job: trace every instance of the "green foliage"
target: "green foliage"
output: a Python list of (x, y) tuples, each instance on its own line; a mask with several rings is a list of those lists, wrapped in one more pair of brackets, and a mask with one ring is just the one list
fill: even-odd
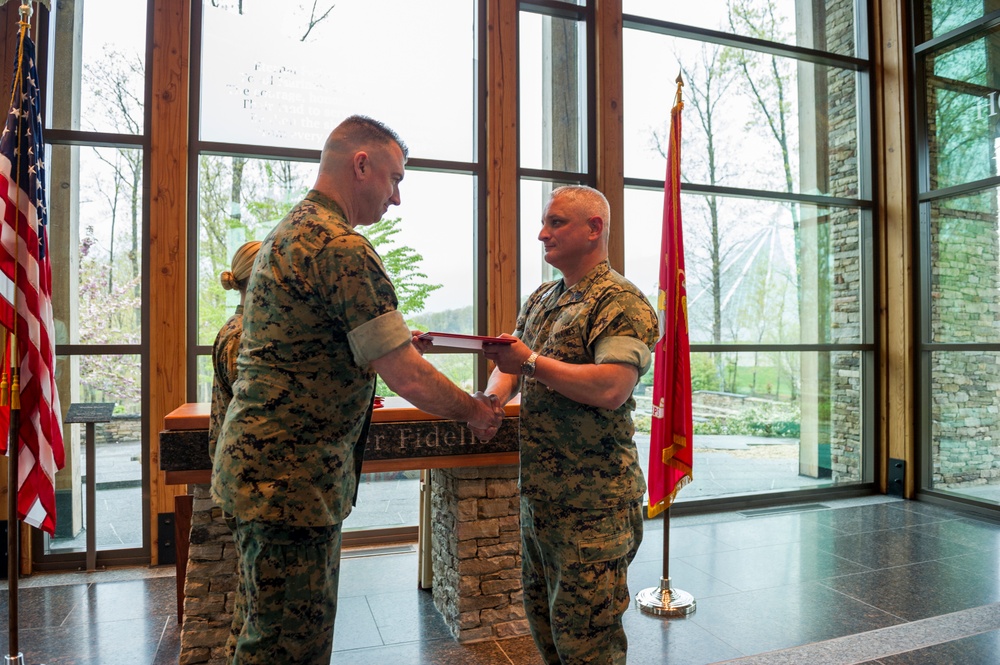
[[(791, 377), (798, 372), (781, 366), (775, 366), (772, 361), (765, 363), (761, 362), (756, 365), (738, 365), (731, 356), (726, 362), (724, 368), (725, 384), (724, 391), (744, 395), (756, 395), (782, 399), (793, 399), (796, 395), (795, 387), (792, 383)], [(796, 355), (781, 353), (778, 358), (779, 362), (785, 361), (784, 356)]]
[(421, 313), (413, 317), (411, 323), (411, 328), (429, 331), (456, 333), (467, 333), (474, 329), (473, 307), (471, 305), (461, 308), (444, 310), (437, 312)]
[(719, 374), (714, 361), (710, 354), (691, 354), (691, 372), (692, 390), (699, 391), (697, 390), (718, 391), (721, 387), (721, 382)]
[(223, 290), (218, 276), (230, 266), (232, 253), (246, 241), (264, 238), (273, 227), (308, 190), (307, 182), (314, 166), (285, 162), (212, 155), (204, 155), (199, 158), (199, 165), (198, 338), (201, 344), (210, 344), (237, 304), (239, 296)]
[(651, 416), (647, 415), (633, 415), (633, 423), (637, 432), (648, 434), (651, 432)]
[(798, 402), (766, 402), (744, 410), (736, 416), (720, 417), (713, 418), (705, 422), (694, 422), (694, 434), (736, 435), (770, 437), (795, 438), (799, 436), (801, 415)]
[(396, 245), (393, 237), (400, 232), (401, 218), (385, 218), (376, 223), (360, 229), (361, 233), (366, 236), (378, 252), (394, 285), (399, 303), (398, 308), (403, 315), (417, 313), (423, 310), (426, 297), (435, 290), (440, 289), (443, 285), (426, 283), (427, 275), (419, 269), (424, 257), (413, 249), (404, 245)]
[[(237, 304), (237, 294), (222, 289), (218, 276), (230, 266), (232, 252), (249, 239), (263, 239), (308, 190), (308, 180), (315, 166), (296, 163), (223, 156), (205, 155), (200, 158), (199, 179), (198, 340), (203, 344), (210, 344)], [(377, 250), (396, 289), (399, 310), (403, 315), (418, 314), (424, 307), (427, 296), (442, 285), (427, 283), (427, 276), (419, 267), (424, 258), (410, 247), (396, 243), (401, 218), (386, 219), (360, 230)], [(199, 386), (211, 383), (210, 367), (199, 367)], [(379, 394), (391, 395), (384, 385), (380, 383)]]

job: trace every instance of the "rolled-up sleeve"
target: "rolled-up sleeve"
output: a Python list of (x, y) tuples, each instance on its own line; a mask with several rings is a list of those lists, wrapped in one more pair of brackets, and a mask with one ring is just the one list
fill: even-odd
[(348, 340), (355, 362), (360, 366), (366, 365), (375, 360), (411, 342), (411, 333), (400, 311), (391, 311), (368, 321), (360, 325), (348, 333)]
[(619, 363), (628, 364), (638, 367), (640, 377), (647, 371), (651, 363), (651, 353), (645, 343), (634, 337), (622, 336), (607, 336), (599, 339), (595, 347), (595, 364), (612, 363)]

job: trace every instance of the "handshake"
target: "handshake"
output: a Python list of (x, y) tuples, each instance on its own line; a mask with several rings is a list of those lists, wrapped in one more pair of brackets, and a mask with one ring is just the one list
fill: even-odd
[(493, 437), (501, 426), (504, 415), (504, 409), (496, 395), (487, 395), (481, 391), (471, 395), (476, 403), (475, 415), (468, 422), (469, 426), (474, 435), (482, 441), (487, 441)]

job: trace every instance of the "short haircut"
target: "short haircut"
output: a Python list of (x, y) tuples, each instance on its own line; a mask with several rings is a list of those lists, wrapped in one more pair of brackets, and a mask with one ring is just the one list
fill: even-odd
[(358, 143), (373, 142), (380, 144), (395, 143), (401, 150), (405, 161), (408, 157), (408, 148), (398, 134), (382, 122), (364, 115), (352, 115), (341, 122), (331, 135), (331, 139), (335, 137), (349, 137)]
[(599, 190), (583, 185), (567, 185), (556, 188), (552, 192), (550, 198), (553, 199), (558, 196), (567, 197), (589, 217), (599, 216), (604, 222), (606, 231), (610, 226), (610, 206), (605, 196)]

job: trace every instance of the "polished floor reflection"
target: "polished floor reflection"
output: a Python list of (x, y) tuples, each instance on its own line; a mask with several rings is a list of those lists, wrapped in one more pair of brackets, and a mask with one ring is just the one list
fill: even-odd
[[(696, 596), (697, 612), (685, 618), (662, 619), (631, 609), (624, 618), (630, 642), (629, 664), (757, 664), (974, 665), (1000, 662), (1000, 522), (924, 503), (880, 496), (764, 509), (674, 518), (671, 529), (670, 573), (675, 586)], [(91, 574), (38, 575), (21, 581), (19, 647), (29, 665), (177, 664), (179, 651), (173, 577), (168, 568), (113, 571)], [(333, 665), (394, 664), (520, 665), (542, 663), (529, 637), (459, 646), (452, 638), (426, 592), (417, 589), (417, 553), (408, 547), (345, 551)], [(657, 584), (661, 570), (662, 530), (653, 522), (630, 572), (632, 592)], [(5, 592), (0, 609), (6, 621), (8, 600)], [(6, 655), (8, 636), (2, 635), (0, 645)]]

